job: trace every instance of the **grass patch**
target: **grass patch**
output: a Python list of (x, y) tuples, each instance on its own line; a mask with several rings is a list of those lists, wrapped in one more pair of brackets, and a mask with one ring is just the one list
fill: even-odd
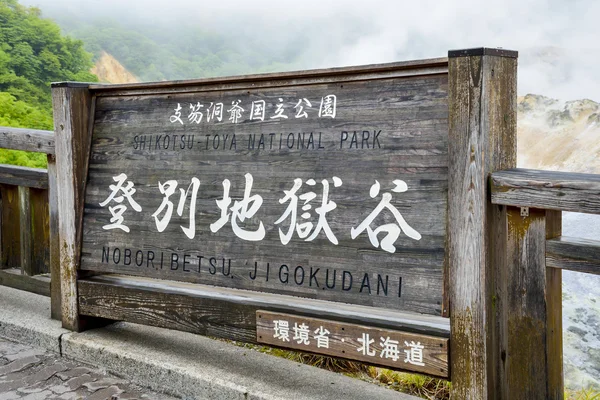
[(581, 389), (576, 391), (568, 390), (565, 391), (565, 399), (570, 400), (600, 400), (600, 391), (595, 389), (589, 388), (587, 389)]
[(371, 366), (361, 363), (329, 357), (270, 347), (236, 342), (237, 345), (297, 362), (339, 373), (354, 378), (388, 387), (393, 390), (431, 400), (445, 400), (449, 398), (451, 384), (447, 381), (422, 375), (393, 371), (388, 369)]
[[(237, 342), (232, 342), (236, 345), (297, 362), (343, 374), (347, 376), (383, 386), (396, 391), (431, 400), (450, 400), (451, 383), (445, 380), (429, 377), (424, 375), (401, 372), (367, 365), (362, 363), (288, 350), (259, 345)], [(565, 400), (600, 400), (600, 391), (592, 388), (577, 390), (565, 390)]]

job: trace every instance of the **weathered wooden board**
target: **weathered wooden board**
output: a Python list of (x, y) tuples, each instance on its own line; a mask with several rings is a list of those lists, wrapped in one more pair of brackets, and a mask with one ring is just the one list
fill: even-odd
[[(178, 93), (157, 89), (133, 96), (121, 91), (117, 97), (104, 90), (96, 102), (91, 154), (85, 201), (81, 270), (131, 274), (406, 310), (438, 315), (442, 314), (446, 224), (448, 151), (447, 74), (438, 74), (379, 79), (362, 80), (350, 75), (328, 83), (294, 81), (292, 85), (270, 87), (263, 82), (258, 90), (251, 81), (235, 90)], [(231, 199), (223, 202), (226, 185)], [(214, 111), (217, 104), (222, 106), (222, 116)], [(170, 195), (167, 201), (159, 188)]]
[(0, 285), (14, 288), (45, 296), (50, 296), (50, 278), (44, 275), (30, 276), (24, 275), (20, 269), (12, 269), (6, 269), (0, 270)]
[(21, 260), (20, 253), (21, 249), (20, 224), (20, 208), (19, 187), (11, 185), (0, 185), (0, 195), (2, 208), (1, 211), (2, 216), (1, 235), (1, 268), (21, 268)]
[(493, 173), (491, 177), (492, 203), (516, 206), (524, 206), (544, 209), (600, 214), (600, 175), (525, 169), (512, 169)]
[(510, 252), (506, 231), (506, 207), (491, 206), (489, 202), (489, 176), (493, 171), (516, 167), (516, 126), (517, 52), (483, 48), (449, 53), (449, 153), (449, 221), (448, 243), (452, 340), (451, 345), (451, 367), (452, 397), (458, 399), (478, 399), (501, 398), (507, 391), (503, 374), (503, 343), (506, 339), (505, 331), (506, 317), (510, 311), (507, 302), (496, 302)]
[(61, 293), (60, 252), (59, 227), (57, 178), (56, 161), (55, 155), (47, 155), (48, 167), (48, 180), (49, 184), (48, 195), (49, 221), (48, 220), (49, 246), (48, 250), (49, 254), (49, 267), (51, 279), (51, 318), (57, 320), (61, 320)]
[[(546, 268), (546, 308), (547, 312), (546, 329), (546, 349), (547, 381), (546, 386), (548, 399), (554, 399), (558, 400), (564, 397), (563, 361), (562, 294), (562, 270), (554, 268)], [(548, 241), (560, 236), (562, 232), (562, 211), (546, 210), (546, 266), (548, 266)]]
[(570, 237), (564, 237), (562, 236), (551, 239), (546, 242), (546, 263), (548, 267), (570, 270), (600, 275), (600, 241)]
[(52, 88), (53, 110), (56, 146), (56, 164), (52, 166), (54, 170), (52, 180), (56, 190), (56, 197), (50, 196), (51, 205), (57, 200), (59, 249), (60, 265), (58, 269), (60, 273), (61, 314), (63, 327), (75, 331), (84, 330), (85, 322), (80, 319), (77, 304), (77, 268), (80, 260), (84, 193), (89, 158), (90, 140), (89, 130), (93, 105), (93, 100), (86, 84), (72, 83), (53, 83)]
[(256, 322), (255, 314), (256, 310), (301, 314), (309, 317), (325, 319), (446, 338), (450, 337), (449, 319), (444, 317), (397, 311), (381, 308), (302, 298), (283, 295), (182, 282), (165, 281), (149, 278), (109, 274), (90, 277), (78, 281), (80, 313), (84, 315), (165, 327), (238, 340), (255, 342)]
[(35, 152), (40, 152), (50, 154), (54, 154), (54, 135), (52, 131), (39, 130), (20, 128), (13, 128), (0, 126), (0, 148), (19, 150)]
[(0, 184), (6, 184), (27, 187), (44, 189), (48, 187), (47, 169), (33, 168), (10, 165), (0, 164)]
[(19, 201), (19, 207), (20, 211), (19, 215), (20, 219), (19, 223), (20, 229), (20, 268), (23, 273), (29, 276), (35, 275), (33, 264), (33, 256), (32, 251), (33, 247), (32, 232), (32, 220), (31, 197), (31, 188), (20, 186), (18, 187)]
[(29, 189), (30, 193), (30, 197), (32, 226), (32, 264), (34, 274), (50, 273), (50, 227), (49, 229), (50, 219), (48, 190), (36, 189)]
[(295, 315), (256, 310), (257, 342), (292, 349), (354, 360), (399, 369), (448, 378), (448, 339), (383, 329)]

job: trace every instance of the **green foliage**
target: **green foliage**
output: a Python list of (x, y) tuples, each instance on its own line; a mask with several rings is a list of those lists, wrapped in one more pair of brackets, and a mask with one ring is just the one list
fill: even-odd
[(88, 72), (92, 66), (91, 55), (85, 52), (82, 41), (62, 36), (58, 25), (51, 21), (40, 17), (40, 10), (36, 8), (30, 8), (19, 5), (16, 0), (0, 0), (0, 92), (8, 93), (18, 100), (26, 102), (33, 106), (50, 113), (51, 101), (49, 86), (52, 81), (97, 81), (96, 77)]
[(93, 53), (97, 59), (103, 51), (110, 53), (131, 72), (143, 81), (171, 80), (246, 74), (251, 73), (294, 69), (295, 55), (286, 48), (287, 54), (273, 54), (273, 49), (265, 46), (261, 43), (254, 43), (246, 37), (241, 40), (203, 30), (195, 25), (178, 25), (176, 29), (170, 30), (145, 25), (127, 26), (104, 18), (87, 22), (75, 22), (72, 18), (61, 20), (62, 27), (70, 34), (82, 40), (87, 50)]
[[(16, 0), (0, 0), (0, 126), (18, 127), (49, 130), (53, 128), (51, 102), (50, 83), (56, 81), (98, 81), (89, 71), (92, 65), (91, 55), (84, 50), (82, 41), (62, 36), (59, 27), (52, 21), (41, 18), (39, 9), (20, 6)], [(0, 149), (0, 163), (11, 164), (33, 167), (46, 167), (46, 154), (30, 153)]]

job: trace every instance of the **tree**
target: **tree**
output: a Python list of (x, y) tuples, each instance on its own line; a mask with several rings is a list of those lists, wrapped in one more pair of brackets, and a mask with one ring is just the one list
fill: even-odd
[[(92, 66), (91, 55), (83, 50), (83, 42), (61, 35), (59, 27), (52, 21), (41, 18), (40, 9), (22, 6), (15, 0), (0, 0), (0, 126), (5, 126), (41, 129), (53, 129), (50, 84), (55, 81), (88, 81), (96, 82), (97, 78), (88, 71)], [(0, 162), (35, 167), (43, 167), (47, 164), (45, 155), (0, 149)]]

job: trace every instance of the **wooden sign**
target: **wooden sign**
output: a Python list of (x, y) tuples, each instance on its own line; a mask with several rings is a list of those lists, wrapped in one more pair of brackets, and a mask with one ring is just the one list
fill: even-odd
[(448, 378), (448, 339), (369, 327), (358, 325), (259, 310), (256, 314), (257, 332), (257, 342), (297, 350), (356, 360), (372, 364)]
[(283, 294), (441, 315), (446, 226), (448, 142), (447, 74), (429, 73), (395, 77), (379, 76), (366, 68), (325, 80), (299, 80), (269, 83), (246, 80), (235, 89), (194, 87), (177, 91), (158, 89), (135, 93), (106, 91), (97, 93), (85, 204), (81, 269), (130, 274)]

